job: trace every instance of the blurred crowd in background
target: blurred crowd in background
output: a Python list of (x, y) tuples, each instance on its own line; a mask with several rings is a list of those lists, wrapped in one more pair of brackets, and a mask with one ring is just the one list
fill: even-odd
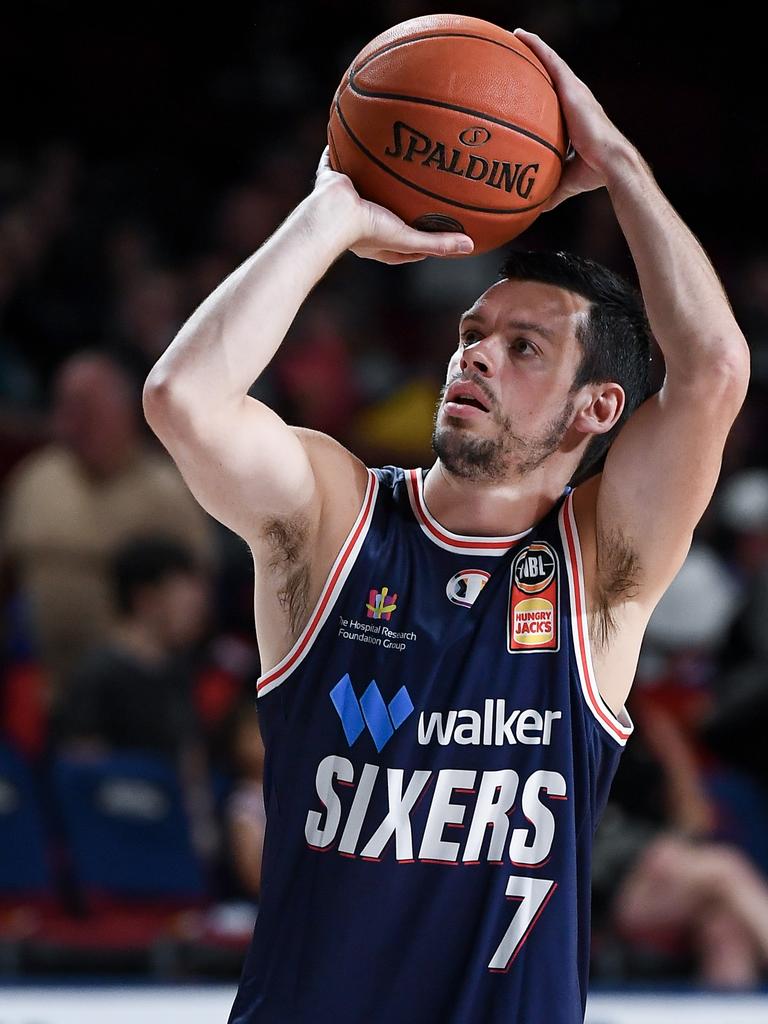
[[(264, 816), (255, 685), (260, 669), (253, 622), (253, 570), (248, 546), (202, 511), (142, 416), (141, 388), (149, 370), (198, 303), (263, 242), (311, 188), (336, 81), (360, 47), (384, 27), (432, 8), (395, 0), (350, 13), (344, 5), (232, 5), (225, 21), (157, 22), (115, 29), (89, 20), (53, 22), (40, 37), (21, 20), (0, 41), (5, 74), (23, 74), (34, 38), (41, 75), (8, 117), (0, 155), (0, 972), (111, 966), (180, 970), (169, 938), (236, 951), (226, 967), (235, 973), (258, 905)], [(754, 354), (751, 390), (727, 445), (721, 481), (682, 571), (652, 617), (629, 706), (637, 728), (625, 751), (595, 846), (593, 974), (602, 981), (671, 977), (747, 989), (768, 975), (768, 451), (765, 442), (768, 377), (768, 252), (749, 209), (761, 162), (742, 140), (737, 161), (730, 159), (730, 137), (745, 135), (751, 109), (729, 74), (700, 71), (702, 36), (657, 32), (621, 4), (520, 4), (513, 18), (496, 3), (478, 4), (463, 12), (536, 30), (568, 60), (651, 164), (662, 188), (709, 252)], [(502, 250), (483, 257), (391, 268), (345, 255), (311, 294), (273, 362), (251, 391), (288, 421), (332, 434), (371, 465), (428, 466), (435, 404), (463, 309), (497, 277)], [(578, 197), (539, 219), (513, 246), (566, 249), (593, 257), (635, 281), (633, 265), (605, 190)]]

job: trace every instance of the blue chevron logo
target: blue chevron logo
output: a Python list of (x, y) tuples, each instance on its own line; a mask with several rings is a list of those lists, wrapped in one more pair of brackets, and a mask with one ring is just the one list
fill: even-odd
[(395, 732), (415, 709), (405, 686), (401, 687), (387, 705), (375, 681), (371, 680), (359, 701), (355, 693), (348, 672), (335, 685), (330, 693), (331, 700), (340, 718), (348, 742), (351, 747), (367, 727), (379, 753)]

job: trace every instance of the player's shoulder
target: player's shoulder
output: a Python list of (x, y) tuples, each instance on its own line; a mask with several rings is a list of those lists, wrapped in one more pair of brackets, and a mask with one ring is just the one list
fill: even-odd
[(370, 474), (365, 462), (342, 443), (328, 434), (318, 430), (301, 426), (291, 425), (290, 428), (301, 443), (307, 453), (324, 505), (327, 501), (331, 506), (340, 499), (345, 503), (350, 498), (359, 497), (360, 503), (365, 494)]
[[(624, 600), (632, 597), (637, 586), (639, 571), (639, 560), (633, 540), (621, 529), (611, 522), (611, 517), (600, 507), (600, 493), (602, 482), (602, 473), (597, 473), (573, 489), (573, 511), (577, 526), (585, 569), (588, 562), (594, 563), (597, 570), (596, 581), (603, 593), (603, 597), (607, 602), (617, 598)], [(648, 509), (648, 517), (653, 516), (653, 509)]]
[(575, 541), (578, 545), (585, 576), (586, 583), (593, 574), (592, 569), (597, 560), (597, 508), (601, 479), (601, 474), (596, 474), (571, 488), (560, 514), (570, 521), (575, 528)]
[(353, 520), (365, 499), (371, 474), (368, 466), (340, 441), (321, 430), (314, 430), (309, 427), (290, 426), (292, 430), (303, 446), (312, 469), (322, 510), (322, 518), (328, 526), (330, 520), (348, 521), (350, 514)]
[(595, 523), (598, 497), (602, 480), (602, 473), (596, 473), (574, 487), (572, 491), (572, 498), (574, 514), (581, 532), (593, 528)]
[[(621, 531), (599, 517), (598, 505), (602, 476), (599, 472), (573, 489), (573, 512), (577, 528), (588, 605), (596, 632), (603, 646), (608, 645), (640, 593), (641, 575), (639, 558), (631, 539)], [(633, 613), (629, 616), (634, 623), (637, 616)]]

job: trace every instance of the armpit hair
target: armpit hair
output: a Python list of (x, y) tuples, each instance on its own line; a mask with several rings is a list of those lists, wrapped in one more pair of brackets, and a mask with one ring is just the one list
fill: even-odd
[(307, 557), (307, 543), (310, 531), (306, 516), (298, 515), (291, 518), (272, 518), (265, 521), (260, 533), (266, 546), (272, 553), (267, 565), (269, 570), (282, 579), (275, 596), (287, 615), (292, 634), (296, 635), (304, 620), (308, 604), (310, 577), (310, 563)]
[(617, 628), (615, 613), (616, 607), (638, 595), (641, 569), (637, 553), (622, 533), (617, 530), (607, 531), (601, 530), (597, 540), (597, 585), (596, 590), (597, 604), (590, 622), (590, 640), (595, 648), (605, 650)]

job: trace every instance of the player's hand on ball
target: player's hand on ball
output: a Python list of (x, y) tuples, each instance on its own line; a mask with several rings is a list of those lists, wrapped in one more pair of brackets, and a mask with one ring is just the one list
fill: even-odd
[(472, 240), (466, 235), (456, 232), (424, 232), (411, 227), (391, 211), (382, 206), (362, 199), (348, 176), (331, 168), (327, 144), (321, 156), (316, 175), (315, 190), (335, 190), (346, 198), (345, 210), (349, 220), (351, 243), (348, 248), (359, 257), (372, 259), (392, 265), (419, 261), (431, 256), (445, 257), (471, 254), (473, 247)]
[(548, 212), (569, 197), (607, 185), (618, 155), (635, 148), (611, 121), (590, 89), (555, 51), (537, 35), (517, 27), (513, 33), (532, 50), (546, 68), (552, 78), (566, 122), (572, 149), (565, 163), (561, 179), (554, 192), (541, 208), (541, 212)]

